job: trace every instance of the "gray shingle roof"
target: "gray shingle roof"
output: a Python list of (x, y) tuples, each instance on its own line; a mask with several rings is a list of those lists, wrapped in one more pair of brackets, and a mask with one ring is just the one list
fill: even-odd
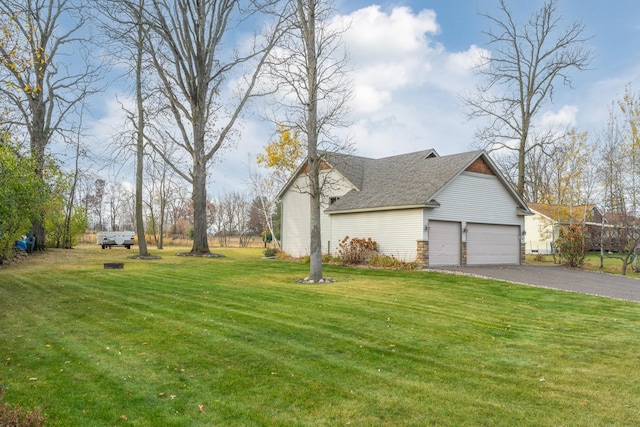
[(344, 195), (326, 210), (329, 212), (351, 210), (385, 208), (407, 206), (426, 206), (446, 184), (475, 160), (482, 155), (483, 151), (475, 151), (439, 157), (429, 157), (435, 151), (425, 150), (417, 152), (379, 159), (371, 159), (332, 153), (322, 153), (328, 163), (353, 183), (358, 188)]

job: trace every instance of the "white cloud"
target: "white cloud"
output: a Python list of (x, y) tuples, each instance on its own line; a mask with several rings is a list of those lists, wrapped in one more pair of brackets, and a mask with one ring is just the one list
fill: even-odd
[(349, 26), (344, 38), (353, 56), (356, 61), (366, 61), (378, 58), (383, 58), (388, 61), (399, 58), (405, 59), (406, 55), (430, 49), (428, 40), (423, 36), (427, 33), (436, 34), (439, 30), (435, 12), (431, 10), (423, 10), (416, 15), (407, 7), (396, 7), (388, 14), (384, 13), (379, 5), (373, 5), (356, 11), (349, 15), (338, 17), (337, 21)]
[(406, 7), (397, 7), (385, 12), (380, 6), (370, 6), (336, 18), (340, 24), (349, 23), (344, 40), (351, 59), (354, 86), (353, 115), (353, 126), (348, 130), (362, 155), (376, 157), (433, 147), (445, 154), (465, 150), (471, 142), (472, 130), (458, 104), (460, 90), (473, 87), (474, 76), (471, 71), (481, 57), (490, 53), (473, 45), (463, 52), (449, 52), (435, 38), (440, 30), (435, 11), (427, 9), (415, 12)]
[(540, 119), (541, 126), (545, 128), (554, 128), (560, 126), (566, 126), (575, 127), (577, 123), (577, 115), (579, 110), (577, 106), (573, 105), (565, 105), (556, 112), (550, 111), (545, 112)]
[(379, 110), (391, 99), (391, 95), (389, 91), (385, 91), (379, 90), (371, 86), (364, 85), (360, 85), (354, 89), (354, 104), (358, 105), (358, 110), (363, 113), (370, 113)]
[(423, 92), (422, 102), (428, 102), (431, 97), (429, 90), (449, 92), (451, 97), (455, 99), (461, 90), (472, 87), (475, 76), (472, 70), (479, 62), (482, 57), (489, 56), (489, 52), (474, 45), (462, 52), (448, 52), (444, 46), (434, 40), (440, 30), (434, 10), (425, 9), (416, 13), (406, 7), (396, 7), (387, 12), (383, 11), (380, 6), (370, 6), (339, 17), (335, 22), (349, 27), (343, 37), (352, 61), (355, 96), (352, 106), (355, 114), (368, 114), (390, 108), (394, 105), (410, 101), (406, 98), (408, 90), (411, 97), (417, 92)]
[(447, 58), (444, 66), (445, 70), (460, 75), (469, 75), (474, 69), (482, 64), (491, 55), (489, 51), (472, 44), (467, 51), (450, 53)]

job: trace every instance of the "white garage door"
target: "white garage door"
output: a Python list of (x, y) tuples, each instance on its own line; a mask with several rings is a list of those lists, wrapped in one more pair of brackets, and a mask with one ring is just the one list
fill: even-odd
[(467, 265), (498, 264), (520, 264), (520, 226), (507, 225), (477, 224), (471, 223), (467, 225)]
[(429, 221), (429, 266), (460, 265), (460, 227), (460, 223), (453, 222), (433, 221)]

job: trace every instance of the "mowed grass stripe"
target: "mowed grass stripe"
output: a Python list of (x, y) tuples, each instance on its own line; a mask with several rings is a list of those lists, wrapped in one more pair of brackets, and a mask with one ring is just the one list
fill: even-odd
[[(422, 272), (369, 271), (327, 266), (324, 271), (340, 281), (328, 286), (297, 285), (293, 280), (306, 274), (308, 266), (289, 262), (262, 260), (258, 251), (228, 251), (226, 259), (192, 259), (163, 255), (164, 259), (151, 262), (125, 260), (125, 270), (101, 271), (104, 253), (82, 248), (81, 261), (66, 268), (32, 266), (28, 275), (20, 274), (22, 267), (0, 272), (0, 316), (7, 326), (0, 334), (0, 350), (7, 349), (9, 360), (1, 372), (0, 383), (11, 383), (7, 398), (28, 406), (45, 406), (50, 425), (114, 425), (124, 422), (135, 425), (386, 425), (631, 425), (638, 419), (638, 383), (634, 377), (639, 320), (638, 305), (471, 278)], [(32, 373), (38, 381), (27, 381)]]

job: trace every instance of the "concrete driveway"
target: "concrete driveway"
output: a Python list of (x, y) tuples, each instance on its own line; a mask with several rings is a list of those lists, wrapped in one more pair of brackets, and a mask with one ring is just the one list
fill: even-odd
[(472, 266), (440, 268), (437, 270), (458, 272), (488, 278), (496, 279), (523, 284), (581, 293), (629, 301), (640, 302), (640, 280), (632, 278), (611, 274), (579, 270), (556, 265), (551, 266), (541, 265), (522, 265), (518, 266)]

